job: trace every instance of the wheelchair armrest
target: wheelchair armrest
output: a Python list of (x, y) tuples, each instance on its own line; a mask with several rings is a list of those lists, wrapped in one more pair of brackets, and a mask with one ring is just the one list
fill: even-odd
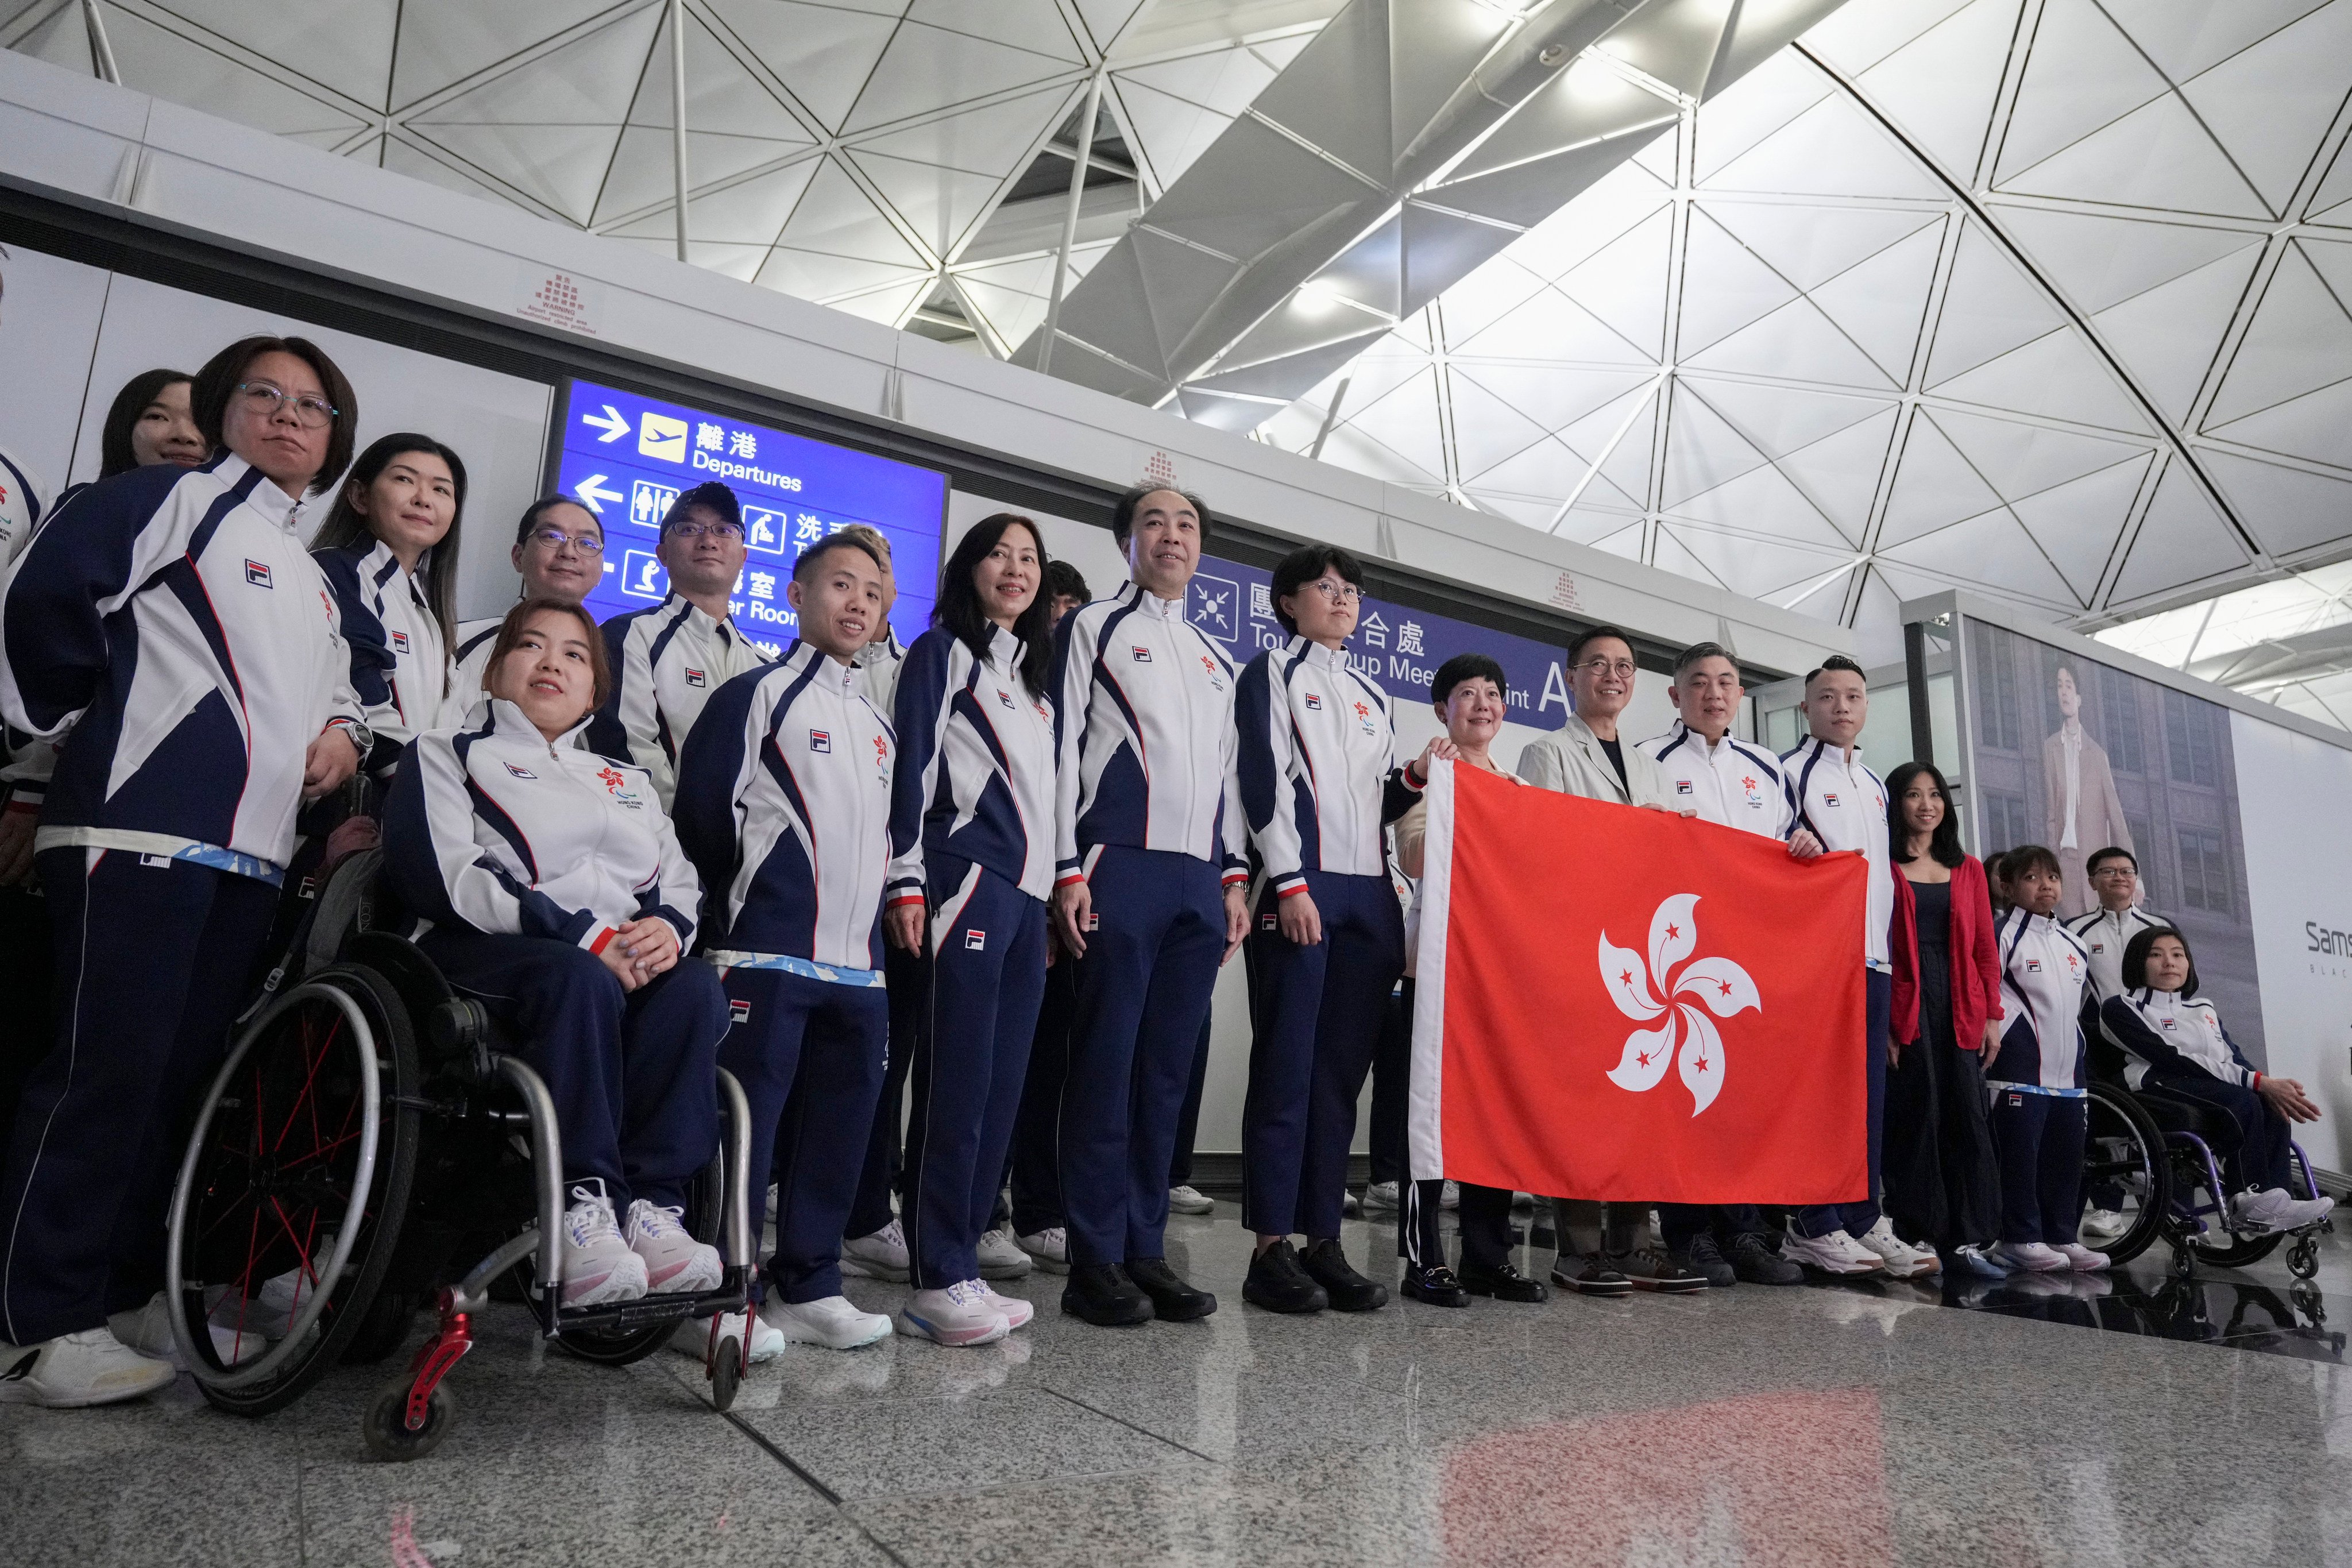
[(449, 1062), (469, 1083), (487, 1087), (497, 1077), (491, 1063), (491, 1022), (485, 1007), (474, 998), (452, 995), (434, 1006), (427, 1019), (427, 1032), (440, 1059)]

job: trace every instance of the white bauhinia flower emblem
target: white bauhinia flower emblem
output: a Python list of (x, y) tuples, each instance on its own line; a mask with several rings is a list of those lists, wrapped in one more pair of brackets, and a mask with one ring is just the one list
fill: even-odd
[(1665, 898), (1654, 916), (1649, 933), (1647, 963), (1641, 952), (1613, 945), (1603, 930), (1599, 940), (1599, 961), (1604, 984), (1619, 1010), (1639, 1024), (1658, 1020), (1654, 1027), (1635, 1030), (1626, 1040), (1622, 1058), (1607, 1078), (1627, 1091), (1644, 1092), (1662, 1081), (1670, 1060), (1677, 1061), (1682, 1080), (1695, 1097), (1694, 1117), (1706, 1110), (1720, 1093), (1725, 1069), (1722, 1040), (1710, 1017), (1727, 1018), (1749, 1007), (1761, 1012), (1758, 988), (1745, 969), (1728, 959), (1711, 957), (1687, 961), (1696, 944), (1694, 913), (1698, 895), (1680, 894)]

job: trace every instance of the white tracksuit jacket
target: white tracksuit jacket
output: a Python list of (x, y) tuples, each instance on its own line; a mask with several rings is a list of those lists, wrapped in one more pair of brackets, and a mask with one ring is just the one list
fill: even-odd
[(2063, 922), (2087, 951), (2095, 1005), (2103, 1005), (2106, 999), (2122, 994), (2121, 965), (2127, 942), (2142, 930), (2170, 926), (2170, 921), (2136, 907), (2114, 914), (2101, 908)]
[(1859, 746), (1847, 752), (1811, 737), (1780, 759), (1797, 826), (1807, 826), (1828, 850), (1861, 851), (1869, 860), (1869, 873), (1864, 942), (1865, 960), (1872, 968), (1890, 969), (1890, 927), (1894, 900), (1885, 789), (1882, 779), (1863, 763)]
[(418, 581), (404, 570), (389, 547), (378, 541), (369, 550), (331, 549), (313, 552), (337, 598), (344, 636), (352, 649), (352, 681), (378, 744), (368, 764), (376, 771), (390, 766), (408, 742), (425, 731), (457, 723), (470, 712), (449, 705), (451, 666), (439, 624)]
[(677, 759), (709, 696), (736, 676), (769, 664), (767, 658), (729, 621), (717, 621), (675, 593), (656, 607), (624, 613), (603, 624), (614, 685), (606, 704), (590, 723), (585, 741), (590, 750), (625, 760), (648, 770), (666, 810), (675, 796)]
[(1795, 816), (1779, 761), (1768, 751), (1727, 734), (1712, 745), (1679, 720), (1670, 731), (1641, 745), (1657, 762), (1670, 806), (1695, 810), (1699, 819), (1777, 839), (1787, 839), (1794, 830)]
[(1387, 875), (1385, 822), (1402, 814), (1420, 793), (1397, 775), (1393, 724), (1386, 695), (1339, 653), (1296, 635), (1283, 647), (1263, 650), (1242, 671), (1236, 703), (1239, 785), (1252, 837), (1277, 897), (1305, 889), (1307, 869), (1361, 877)]
[(894, 783), (889, 904), (923, 901), (928, 854), (944, 853), (985, 868), (1042, 901), (1054, 882), (1055, 744), (1052, 704), (1024, 689), (1018, 670), (1024, 645), (1002, 626), (992, 626), (989, 655), (982, 660), (943, 626), (919, 637), (900, 665), (895, 729), (901, 747)]
[(2081, 1026), (2082, 999), (2089, 973), (2088, 954), (2072, 933), (2053, 919), (2013, 907), (2000, 917), (1996, 935), (2002, 970), (2001, 996), (2003, 1010), (2001, 1046), (1986, 1069), (1987, 1084), (2070, 1096), (2080, 1094), (2085, 1086), (2085, 1046)]

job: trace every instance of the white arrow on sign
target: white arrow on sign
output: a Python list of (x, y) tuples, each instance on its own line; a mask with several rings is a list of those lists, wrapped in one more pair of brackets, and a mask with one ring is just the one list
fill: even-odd
[(583, 415), (583, 423), (601, 429), (604, 433), (600, 437), (600, 443), (609, 444), (628, 435), (632, 428), (631, 421), (612, 405), (606, 404), (602, 414), (590, 413)]
[(626, 499), (622, 493), (604, 487), (604, 480), (608, 477), (603, 474), (591, 475), (574, 486), (574, 491), (580, 500), (591, 511), (601, 515), (604, 510), (600, 500), (621, 502)]

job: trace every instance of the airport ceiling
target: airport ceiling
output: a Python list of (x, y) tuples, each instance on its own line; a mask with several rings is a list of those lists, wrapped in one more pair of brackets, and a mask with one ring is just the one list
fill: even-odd
[[(2352, 0), (685, 0), (689, 256), (698, 265), (999, 356), (1037, 360), (1091, 77), (1108, 62), (1051, 372), (1854, 628), (1874, 657), (1892, 657), (1898, 600), (1958, 584), (2085, 629), (2177, 608), (2352, 557)], [(124, 84), (556, 221), (673, 252), (670, 0), (0, 0), (0, 44), (93, 72), (100, 31)], [(2322, 617), (2352, 618), (2332, 574), (2300, 591)]]

